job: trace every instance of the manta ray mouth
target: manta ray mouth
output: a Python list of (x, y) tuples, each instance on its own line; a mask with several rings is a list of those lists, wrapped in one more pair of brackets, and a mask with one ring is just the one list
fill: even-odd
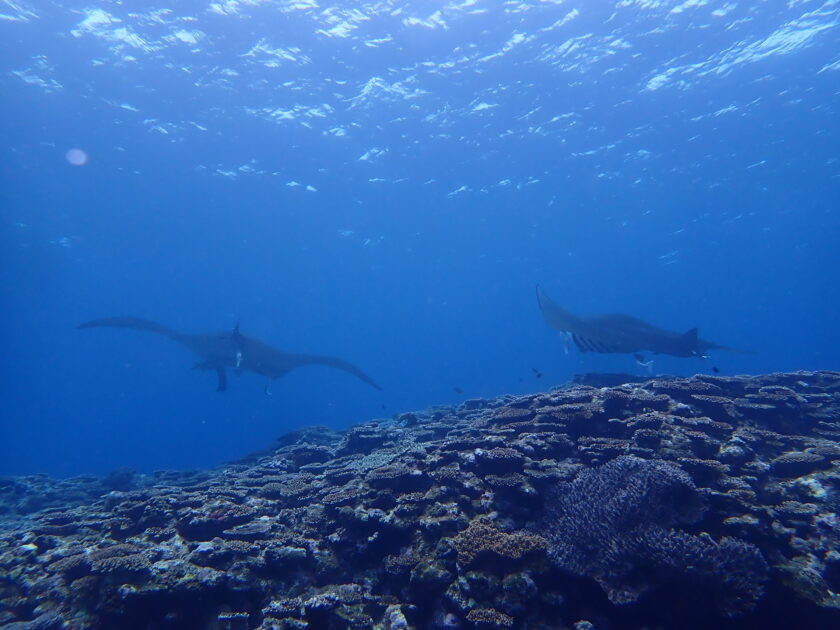
[(598, 340), (572, 333), (571, 336), (573, 341), (581, 352), (612, 353), (618, 352), (618, 350), (612, 346), (608, 344)]

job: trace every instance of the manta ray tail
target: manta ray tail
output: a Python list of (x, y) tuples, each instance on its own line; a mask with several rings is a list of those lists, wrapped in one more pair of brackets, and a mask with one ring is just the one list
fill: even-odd
[(151, 321), (139, 318), (123, 316), (117, 316), (92, 320), (81, 324), (76, 327), (79, 329), (103, 327), (110, 328), (122, 328), (146, 331), (156, 333), (174, 339), (178, 339), (181, 335), (172, 329)]
[(756, 353), (754, 351), (736, 348), (724, 345), (717, 344), (699, 339), (697, 335), (697, 329), (695, 328), (684, 334), (684, 338), (686, 338), (693, 341), (694, 346), (704, 353), (709, 350), (721, 350), (733, 353), (745, 355), (752, 355)]

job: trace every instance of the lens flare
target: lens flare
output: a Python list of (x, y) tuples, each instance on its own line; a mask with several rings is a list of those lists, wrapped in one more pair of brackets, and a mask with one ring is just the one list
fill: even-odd
[(74, 148), (67, 151), (65, 156), (68, 163), (74, 166), (82, 166), (86, 165), (89, 159), (88, 155), (83, 149)]

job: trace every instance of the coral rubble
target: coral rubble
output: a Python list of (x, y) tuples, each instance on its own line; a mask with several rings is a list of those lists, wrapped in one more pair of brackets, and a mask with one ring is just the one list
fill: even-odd
[(368, 422), (342, 433), (314, 427), (281, 437), (278, 448), (208, 472), (141, 475), (122, 470), (103, 480), (86, 477), (58, 481), (39, 476), (0, 480), (0, 628), (9, 630), (177, 628), (203, 630), (243, 629), (380, 630), (503, 628), (562, 630), (582, 629), (840, 627), (840, 372), (804, 372), (750, 377), (697, 376), (689, 379), (664, 378), (600, 388), (578, 383), (535, 395), (506, 396)]

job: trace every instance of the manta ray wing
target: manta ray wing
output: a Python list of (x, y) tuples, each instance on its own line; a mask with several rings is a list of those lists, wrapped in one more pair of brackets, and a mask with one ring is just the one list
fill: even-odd
[(582, 352), (609, 353), (631, 353), (640, 350), (628, 334), (615, 324), (626, 317), (612, 315), (590, 318), (581, 318), (562, 308), (542, 291), (541, 287), (537, 286), (537, 299), (545, 321), (550, 327), (568, 334), (578, 349)]
[(538, 303), (545, 321), (548, 326), (557, 330), (571, 334), (581, 333), (585, 327), (583, 320), (562, 308), (545, 294), (539, 285), (536, 286), (536, 294)]

